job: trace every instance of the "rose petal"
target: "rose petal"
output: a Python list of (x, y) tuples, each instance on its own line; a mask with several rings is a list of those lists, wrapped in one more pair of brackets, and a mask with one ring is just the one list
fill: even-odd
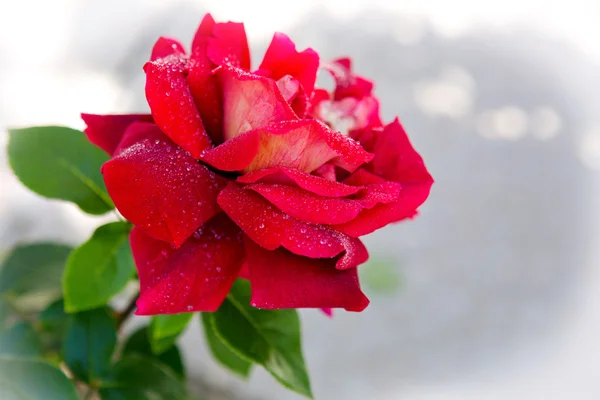
[(301, 52), (298, 52), (294, 43), (288, 36), (282, 33), (275, 33), (257, 73), (271, 78), (275, 80), (278, 80), (286, 75), (290, 75), (297, 79), (308, 94), (312, 93), (315, 84), (317, 71), (319, 66), (319, 56), (313, 49), (309, 48)]
[(160, 130), (154, 123), (136, 121), (129, 125), (123, 134), (122, 138), (113, 154), (113, 158), (117, 156), (122, 152), (139, 142), (145, 141), (146, 139), (153, 138), (160, 140), (164, 139), (165, 135)]
[(179, 246), (200, 226), (220, 210), (216, 202), (216, 196), (226, 181), (198, 163), (172, 142), (153, 124), (137, 123), (132, 129), (146, 130), (145, 139), (138, 141), (131, 146), (120, 151), (118, 155), (104, 164), (102, 170), (107, 189), (117, 208), (129, 221), (141, 227), (152, 237)]
[(194, 37), (192, 44), (192, 52), (196, 51), (199, 47), (202, 47), (202, 53), (206, 55), (215, 66), (226, 64), (246, 70), (250, 70), (250, 55), (244, 25), (240, 23), (226, 22), (228, 23), (216, 23), (210, 14), (206, 14), (201, 23)]
[(370, 81), (360, 76), (353, 74), (351, 66), (351, 60), (348, 58), (340, 58), (326, 65), (325, 69), (331, 73), (337, 83), (334, 92), (334, 100), (340, 100), (347, 97), (353, 97), (359, 99), (366, 96), (370, 96), (373, 88), (373, 83)]
[(201, 160), (219, 170), (231, 172), (236, 171), (241, 171), (249, 165), (255, 157), (259, 150), (261, 137), (253, 131), (239, 136), (232, 140), (227, 141), (211, 149), (205, 150), (201, 155)]
[(229, 220), (221, 214), (210, 221), (191, 237), (178, 249), (174, 249), (168, 244), (150, 237), (141, 229), (137, 227), (131, 232), (130, 239), (132, 251), (138, 272), (140, 283), (140, 296), (137, 302), (138, 309), (135, 315), (169, 314), (187, 312), (212, 312), (218, 308), (229, 291), (241, 268), (245, 256), (239, 229)]
[(228, 66), (224, 66), (218, 73), (221, 79), (221, 84), (223, 92), (223, 104), (224, 140), (230, 140), (241, 134), (277, 121), (297, 119), (296, 115), (279, 90), (275, 81), (256, 75), (245, 72), (241, 69)]
[(364, 149), (369, 152), (373, 154), (376, 141), (383, 131), (383, 127), (369, 127), (371, 128), (360, 129), (352, 131), (348, 134), (351, 138), (359, 142)]
[(291, 103), (298, 93), (300, 89), (300, 82), (296, 79), (290, 75), (286, 75), (276, 81), (276, 86), (280, 91), (284, 98), (288, 103)]
[(365, 246), (359, 239), (349, 236), (335, 230), (335, 235), (345, 250), (342, 256), (338, 260), (336, 264), (336, 269), (342, 270), (355, 268), (369, 259), (369, 254)]
[(244, 279), (249, 280), (250, 278), (250, 273), (248, 265), (246, 262), (244, 262), (240, 271), (239, 272), (238, 277)]
[(289, 75), (286, 75), (278, 80), (277, 81), (277, 86), (288, 103), (298, 118), (304, 118), (310, 105), (308, 97), (305, 91), (298, 80)]
[(344, 98), (340, 100), (323, 100), (316, 104), (313, 111), (313, 116), (327, 124), (343, 134), (347, 134), (354, 130), (367, 128), (380, 127), (382, 124), (379, 115), (379, 104), (378, 100), (371, 96), (366, 96), (360, 99), (349, 97)]
[(207, 13), (204, 17), (199, 26), (195, 34), (194, 38), (192, 42), (192, 53), (199, 46), (208, 43), (208, 39), (212, 36), (213, 29), (215, 24), (216, 24), (211, 14)]
[(356, 218), (346, 223), (338, 225), (334, 225), (333, 228), (350, 236), (355, 237), (366, 235), (391, 223), (398, 222), (405, 219), (414, 217), (417, 213), (416, 209), (425, 201), (429, 193), (430, 186), (410, 184), (402, 187), (400, 198), (397, 202), (386, 204), (378, 204), (369, 209), (367, 208), (360, 212)]
[(294, 184), (303, 189), (318, 195), (328, 197), (342, 197), (351, 195), (361, 190), (361, 188), (330, 180), (304, 172), (289, 168), (281, 167), (275, 167), (252, 172), (238, 177), (237, 181), (243, 183), (261, 183), (284, 184), (290, 185)]
[(174, 39), (165, 37), (160, 37), (155, 44), (152, 50), (150, 61), (154, 61), (160, 58), (163, 58), (173, 54), (180, 55), (184, 55), (185, 51), (182, 44), (178, 41)]
[(332, 318), (333, 318), (333, 310), (330, 308), (321, 308), (321, 310), (327, 317)]
[(249, 133), (260, 136), (258, 152), (249, 165), (245, 167), (244, 172), (249, 172), (267, 168), (280, 166), (293, 168), (309, 173), (340, 155), (326, 142), (337, 133), (331, 131), (325, 126), (314, 120), (301, 120), (277, 123)]
[(187, 82), (189, 86), (197, 109), (200, 114), (203, 123), (214, 144), (219, 144), (223, 142), (222, 122), (223, 118), (223, 108), (221, 88), (219, 80), (213, 70), (214, 65), (208, 58), (206, 54), (206, 44), (196, 46), (192, 52), (188, 65), (189, 72), (187, 76)]
[(206, 14), (201, 23), (195, 35), (192, 45), (192, 50), (188, 66), (188, 71), (187, 81), (196, 106), (200, 114), (205, 127), (214, 144), (219, 144), (223, 142), (222, 123), (223, 114), (221, 89), (219, 80), (215, 73), (215, 64), (208, 58), (207, 51), (210, 37), (211, 38), (215, 22), (210, 14)]
[(217, 65), (221, 65), (226, 64), (246, 70), (250, 70), (250, 54), (246, 35), (243, 23), (225, 22), (227, 23), (217, 23), (213, 25), (212, 32), (212, 36), (209, 40), (207, 54), (211, 61)]
[(134, 122), (138, 121), (149, 122), (153, 121), (151, 114), (109, 115), (81, 114), (81, 117), (87, 126), (84, 131), (89, 141), (103, 150), (107, 153), (112, 156), (120, 142), (126, 129)]
[(369, 162), (373, 155), (368, 153), (356, 142), (330, 129), (323, 124), (315, 120), (298, 120), (277, 123), (245, 133), (214, 148), (206, 151), (202, 155), (201, 159), (216, 168), (226, 171), (237, 171), (242, 170), (246, 173), (273, 167), (287, 167), (310, 173), (329, 161), (351, 172), (364, 163)]
[(322, 102), (331, 100), (331, 97), (328, 91), (324, 89), (315, 89), (310, 98), (308, 112), (309, 114), (313, 115), (321, 103)]
[(144, 67), (146, 74), (146, 96), (155, 121), (162, 131), (181, 147), (189, 152), (194, 158), (198, 158), (202, 150), (211, 147), (211, 142), (205, 130), (199, 113), (196, 107), (186, 79), (186, 67), (187, 61), (179, 55), (174, 54), (170, 56), (146, 63)]
[(292, 254), (282, 249), (274, 251), (269, 251), (261, 248), (249, 240), (245, 240), (246, 260), (249, 266), (252, 291), (251, 305), (260, 308), (269, 309), (292, 308), (344, 308), (350, 311), (363, 311), (370, 302), (360, 289), (356, 268), (342, 271), (335, 269), (333, 259), (316, 260)]
[(433, 181), (431, 176), (428, 172), (421, 157), (414, 149), (404, 129), (397, 118), (393, 122), (385, 126), (381, 134), (376, 136), (376, 141), (374, 145), (374, 156), (372, 164), (372, 169), (374, 173), (392, 181), (403, 183), (421, 183), (431, 185)]
[(316, 169), (313, 173), (316, 176), (318, 176), (331, 181), (337, 181), (336, 169), (334, 165), (330, 164), (325, 164), (320, 167)]
[(397, 119), (374, 136), (373, 146), (375, 155), (372, 163), (368, 166), (375, 174), (391, 181), (400, 183), (402, 187), (397, 201), (389, 204), (380, 204), (370, 209), (362, 210), (354, 220), (340, 225), (336, 225), (335, 229), (355, 237), (367, 234), (390, 223), (414, 216), (418, 207), (426, 200), (429, 195), (433, 180), (426, 168), (421, 157), (413, 148), (404, 130)]
[(354, 267), (368, 260), (368, 253), (360, 240), (350, 237), (323, 225), (316, 225), (303, 222), (291, 217), (274, 207), (265, 199), (253, 191), (244, 189), (235, 183), (231, 183), (218, 195), (218, 203), (228, 216), (256, 243), (269, 250), (273, 250), (281, 246), (295, 254), (312, 258), (328, 258), (335, 257), (344, 252), (343, 256), (337, 261), (337, 268), (345, 269)]
[(303, 221), (316, 224), (339, 224), (353, 220), (363, 208), (359, 202), (353, 200), (331, 197), (322, 197), (301, 189), (291, 186), (276, 184), (262, 184), (251, 184), (245, 188), (254, 190), (282, 211), (290, 216)]
[(372, 208), (378, 204), (386, 204), (395, 202), (400, 199), (402, 189), (402, 185), (396, 182), (382, 182), (384, 183), (370, 185), (364, 188), (355, 196), (354, 200), (361, 204), (363, 208)]
[(402, 187), (401, 183), (387, 181), (383, 178), (372, 173), (363, 168), (360, 168), (343, 181), (345, 184), (362, 187), (354, 198), (357, 201), (365, 208), (371, 208), (380, 203), (385, 204), (395, 202), (399, 200)]

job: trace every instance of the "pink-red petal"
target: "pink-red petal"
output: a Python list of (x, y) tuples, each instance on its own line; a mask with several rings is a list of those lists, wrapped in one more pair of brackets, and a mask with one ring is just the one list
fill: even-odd
[(202, 155), (202, 160), (216, 168), (228, 171), (234, 171), (241, 170), (246, 173), (274, 167), (287, 167), (309, 173), (313, 171), (329, 161), (333, 164), (352, 172), (361, 165), (371, 160), (372, 154), (368, 153), (356, 142), (332, 130), (317, 120), (297, 120), (280, 122), (242, 134), (213, 149), (205, 151)]
[(356, 171), (344, 180), (345, 184), (362, 187), (355, 197), (353, 198), (366, 208), (371, 208), (377, 204), (383, 203), (384, 204), (395, 202), (399, 200), (402, 187), (401, 183), (389, 181), (368, 171), (364, 167)]
[(316, 88), (312, 94), (309, 100), (309, 104), (308, 113), (312, 115), (314, 114), (317, 108), (323, 101), (330, 101), (331, 99), (330, 93), (324, 89)]
[[(128, 220), (144, 229), (151, 237), (179, 246), (200, 226), (219, 211), (216, 199), (218, 192), (225, 184), (225, 180), (198, 163), (172, 142), (153, 124), (136, 123), (135, 130), (146, 130), (143, 140), (134, 142), (130, 147), (120, 150), (119, 154), (104, 164), (102, 170), (107, 189), (117, 208)], [(141, 132), (136, 132), (136, 136), (141, 136)]]
[(173, 54), (184, 55), (185, 51), (182, 44), (178, 41), (174, 39), (165, 37), (160, 37), (155, 44), (152, 50), (150, 60), (154, 61), (160, 58), (164, 58)]
[(212, 36), (209, 40), (207, 54), (211, 61), (217, 65), (221, 65), (226, 64), (246, 70), (250, 70), (250, 54), (246, 35), (243, 23), (226, 22), (224, 23), (215, 23), (212, 28)]
[(387, 204), (379, 204), (372, 208), (363, 210), (355, 219), (349, 222), (335, 226), (335, 229), (355, 237), (367, 234), (390, 223), (413, 217), (416, 213), (416, 209), (426, 200), (429, 195), (433, 180), (426, 168), (421, 157), (413, 148), (404, 130), (397, 119), (370, 138), (375, 155), (373, 161), (368, 166), (373, 174), (401, 185), (398, 200)]
[(137, 315), (169, 314), (187, 312), (212, 312), (218, 308), (229, 291), (241, 268), (244, 258), (244, 250), (239, 229), (229, 220), (221, 214), (204, 225), (179, 248), (175, 250), (167, 243), (154, 239), (137, 226), (131, 233), (130, 242), (140, 281), (140, 296), (137, 302)]
[(203, 47), (203, 51), (215, 66), (226, 64), (241, 68), (245, 70), (250, 70), (250, 54), (246, 35), (243, 23), (228, 22), (224, 23), (216, 23), (211, 14), (206, 14), (197, 30), (192, 43), (192, 52), (196, 51), (198, 47)]
[(258, 193), (282, 211), (290, 216), (302, 221), (317, 224), (340, 224), (350, 221), (355, 218), (363, 208), (361, 204), (355, 200), (340, 198), (319, 196), (299, 188), (287, 185), (273, 184), (262, 184), (252, 184), (246, 187)]
[(211, 14), (207, 13), (202, 20), (195, 34), (194, 38), (192, 42), (192, 53), (199, 46), (208, 43), (208, 39), (212, 36), (213, 28), (216, 23), (214, 19)]
[(126, 129), (133, 123), (137, 121), (146, 122), (153, 122), (151, 114), (136, 114), (114, 115), (105, 115), (87, 114), (83, 113), (81, 117), (87, 126), (84, 131), (89, 141), (103, 150), (110, 155), (113, 155), (121, 140)]
[(311, 94), (314, 88), (319, 62), (319, 56), (313, 49), (309, 48), (301, 52), (298, 52), (294, 43), (288, 36), (282, 33), (275, 33), (257, 73), (271, 78), (275, 80), (278, 80), (286, 75), (290, 75), (298, 80), (306, 93)]
[(377, 99), (371, 96), (367, 96), (360, 99), (349, 97), (334, 101), (328, 100), (323, 100), (316, 104), (313, 111), (313, 116), (318, 119), (327, 123), (335, 129), (345, 134), (355, 130), (368, 128), (379, 127), (382, 125), (379, 115), (379, 103)]
[(321, 310), (328, 318), (332, 318), (333, 316), (333, 312), (332, 308), (321, 308)]
[(152, 114), (156, 123), (166, 135), (195, 158), (199, 158), (202, 151), (212, 146), (211, 141), (205, 130), (199, 113), (195, 105), (186, 77), (187, 60), (177, 53), (170, 56), (146, 63), (144, 68), (146, 72), (146, 95)]
[(373, 88), (373, 83), (369, 80), (357, 75), (352, 72), (351, 61), (349, 58), (340, 58), (325, 66), (325, 67), (333, 76), (336, 82), (336, 86), (334, 92), (334, 100), (340, 100), (347, 97), (352, 97), (360, 99), (366, 96), (370, 96)]
[(234, 183), (229, 183), (227, 187), (221, 191), (218, 197), (218, 203), (225, 212), (252, 240), (267, 250), (273, 250), (281, 246), (295, 254), (312, 258), (330, 258), (342, 255), (337, 261), (337, 268), (342, 269), (352, 268), (368, 260), (368, 254), (363, 244), (357, 239), (336, 231), (327, 226), (306, 223), (293, 218), (271, 205), (267, 200), (251, 190), (244, 189)]
[(290, 75), (285, 75), (285, 76), (276, 81), (278, 88), (298, 118), (305, 118), (309, 106), (309, 100), (305, 91), (298, 80)]
[(425, 166), (421, 156), (414, 149), (404, 129), (397, 118), (393, 122), (386, 125), (381, 133), (376, 136), (374, 147), (374, 157), (372, 163), (372, 169), (374, 173), (392, 181), (403, 183), (419, 183), (432, 185), (433, 181)]
[(344, 308), (350, 311), (362, 311), (368, 306), (369, 301), (361, 291), (356, 268), (341, 271), (335, 268), (334, 261), (330, 259), (316, 260), (292, 254), (282, 249), (273, 251), (266, 250), (258, 246), (249, 240), (245, 240), (246, 260), (249, 266), (252, 291), (251, 304), (256, 307), (267, 309), (294, 308)]
[(206, 54), (206, 43), (195, 46), (193, 50), (188, 63), (188, 70), (187, 81), (197, 109), (201, 117), (203, 123), (214, 144), (219, 144), (223, 142), (222, 122), (223, 118), (223, 106), (220, 82), (214, 70), (214, 65), (208, 58)]
[(385, 204), (377, 204), (372, 208), (361, 211), (355, 219), (346, 223), (338, 225), (334, 225), (333, 228), (350, 236), (355, 237), (366, 235), (391, 223), (398, 222), (408, 218), (413, 218), (417, 213), (417, 209), (427, 198), (430, 190), (430, 186), (420, 185), (405, 185), (401, 190), (401, 194), (399, 200), (393, 203)]
[(223, 135), (225, 140), (230, 140), (241, 134), (277, 121), (297, 119), (296, 115), (278, 88), (276, 82), (271, 79), (248, 73), (238, 68), (227, 66), (223, 66), (218, 73), (221, 79), (221, 84), (223, 92), (223, 114), (224, 130)]
[(258, 152), (249, 165), (243, 171), (250, 172), (266, 168), (281, 166), (293, 168), (310, 173), (325, 163), (338, 157), (338, 153), (326, 141), (336, 134), (317, 121), (311, 120), (301, 120), (276, 123), (263, 129), (248, 133), (260, 136)]
[(342, 197), (354, 194), (361, 190), (361, 188), (330, 180), (298, 170), (284, 167), (275, 167), (273, 168), (263, 169), (240, 176), (237, 181), (243, 183), (260, 183), (281, 184), (294, 185), (317, 195), (328, 197)]

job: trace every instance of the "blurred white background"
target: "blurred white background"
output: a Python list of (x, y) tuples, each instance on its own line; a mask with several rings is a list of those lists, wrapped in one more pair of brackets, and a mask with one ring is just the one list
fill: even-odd
[[(376, 264), (364, 266), (365, 284), (373, 303), (363, 314), (339, 313), (330, 321), (315, 311), (303, 311), (305, 351), (317, 399), (337, 400), (522, 399), (600, 399), (600, 274), (598, 252), (600, 237), (598, 180), (600, 169), (600, 3), (593, 0), (545, 1), (538, 0), (468, 1), (427, 0), (396, 2), (390, 0), (288, 1), (24, 0), (0, 3), (0, 143), (6, 147), (5, 127), (60, 123), (82, 129), (79, 112), (120, 113), (145, 110), (142, 67), (157, 36), (171, 34), (187, 44), (206, 10), (221, 20), (244, 21), (257, 66), (274, 30), (286, 32), (302, 47), (314, 47), (324, 59), (347, 55), (353, 58), (358, 72), (374, 79), (386, 121), (398, 114), (436, 180), (430, 199), (417, 220), (385, 229), (366, 238), (374, 259), (392, 263), (392, 270), (375, 271)], [(24, 189), (9, 172), (4, 151), (0, 155), (0, 253), (16, 243), (44, 239), (81, 243), (103, 219), (84, 216), (73, 206), (40, 198)], [(213, 399), (299, 399), (277, 386), (267, 374), (257, 370), (248, 384), (231, 377), (209, 360), (198, 326), (193, 326), (185, 335), (187, 361), (198, 390), (211, 393)], [(392, 293), (377, 286), (368, 269), (402, 282)]]

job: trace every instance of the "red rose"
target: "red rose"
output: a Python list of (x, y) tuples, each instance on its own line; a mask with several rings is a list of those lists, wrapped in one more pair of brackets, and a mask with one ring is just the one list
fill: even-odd
[(432, 181), (419, 155), (414, 151), (398, 119), (383, 127), (379, 117), (379, 101), (371, 94), (373, 83), (352, 73), (349, 59), (341, 59), (326, 67), (337, 81), (333, 94), (314, 88), (319, 59), (314, 49), (298, 52), (290, 38), (276, 33), (258, 70), (250, 73), (250, 57), (243, 24), (217, 23), (207, 14), (195, 35), (190, 54), (174, 39), (160, 38), (152, 50), (151, 60), (144, 67), (147, 76), (146, 94), (152, 115), (83, 115), (89, 140), (113, 156), (102, 168), (107, 189), (119, 211), (135, 225), (130, 240), (142, 288), (137, 313), (143, 315), (216, 310), (238, 276), (251, 280), (253, 306), (267, 309), (309, 307), (363, 310), (369, 302), (360, 289), (356, 267), (367, 260), (369, 254), (358, 238), (390, 223), (413, 217), (428, 195)]

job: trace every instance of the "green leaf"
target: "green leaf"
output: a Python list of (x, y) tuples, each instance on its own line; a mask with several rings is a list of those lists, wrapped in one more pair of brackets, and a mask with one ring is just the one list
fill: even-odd
[(127, 355), (119, 360), (113, 368), (111, 378), (101, 384), (100, 395), (103, 400), (174, 400), (187, 399), (188, 395), (184, 383), (174, 375), (170, 368), (168, 368), (154, 359), (135, 355)]
[(6, 331), (0, 332), (0, 356), (38, 357), (41, 356), (42, 349), (41, 343), (37, 334), (29, 323), (25, 322), (19, 322)]
[(185, 378), (185, 371), (179, 348), (175, 345), (173, 345), (168, 349), (159, 355), (155, 355), (152, 351), (149, 338), (150, 333), (148, 327), (142, 327), (128, 337), (123, 348), (123, 354), (136, 354), (158, 359), (159, 361), (168, 366), (175, 372), (178, 377)]
[(55, 353), (59, 352), (62, 347), (66, 331), (69, 323), (70, 315), (64, 312), (64, 301), (61, 299), (52, 304), (40, 313), (39, 317), (40, 335), (42, 341), (45, 349), (51, 352)]
[(0, 330), (5, 329), (13, 323), (17, 316), (17, 315), (13, 307), (0, 295)]
[(84, 133), (67, 127), (45, 126), (10, 130), (8, 148), (9, 162), (14, 172), (24, 185), (33, 191), (45, 197), (70, 201), (75, 203), (84, 211), (91, 214), (102, 214), (114, 208), (113, 204), (106, 190), (100, 171), (102, 164), (108, 160), (108, 156), (88, 141)]
[(150, 341), (152, 350), (155, 354), (159, 354), (172, 347), (178, 337), (184, 330), (187, 326), (193, 315), (193, 313), (180, 313), (182, 314), (158, 315), (152, 318), (152, 322), (150, 326)]
[(0, 398), (8, 400), (56, 399), (65, 400), (75, 400), (79, 399), (72, 382), (58, 369), (47, 363), (38, 360), (17, 358), (0, 356)]
[(8, 255), (0, 269), (0, 294), (11, 297), (26, 303), (37, 302), (42, 309), (51, 301), (60, 296), (61, 290), (61, 278), (67, 258), (71, 250), (69, 246), (47, 243), (18, 246)]
[(62, 327), (66, 330), (67, 323), (69, 318), (69, 314), (64, 313), (64, 303), (63, 299), (59, 299), (50, 305), (44, 310), (40, 313), (39, 318), (40, 322), (44, 328), (51, 328), (53, 329)]
[(230, 349), (217, 335), (210, 313), (202, 313), (201, 316), (207, 343), (215, 359), (225, 367), (241, 377), (246, 378), (249, 376), (253, 364), (247, 360), (239, 356)]
[(214, 313), (208, 314), (219, 338), (240, 356), (261, 365), (281, 383), (286, 387), (308, 397), (312, 398), (311, 388), (302, 353), (300, 335), (300, 323), (297, 311), (293, 309), (277, 310), (261, 310), (250, 306), (250, 286), (248, 281), (237, 280), (220, 308)]
[(65, 308), (67, 312), (80, 311), (95, 308), (106, 304), (110, 298), (122, 290), (133, 275), (135, 268), (128, 240), (131, 225), (126, 222), (114, 222), (99, 227), (88, 241), (78, 248), (74, 250), (68, 260), (63, 279), (63, 289), (65, 300)]
[(101, 308), (71, 315), (65, 339), (63, 352), (64, 360), (75, 376), (84, 381), (90, 383), (96, 382), (106, 376), (110, 368), (111, 358), (117, 342), (116, 325), (115, 321), (109, 314), (109, 309)]

